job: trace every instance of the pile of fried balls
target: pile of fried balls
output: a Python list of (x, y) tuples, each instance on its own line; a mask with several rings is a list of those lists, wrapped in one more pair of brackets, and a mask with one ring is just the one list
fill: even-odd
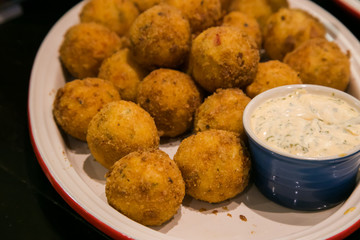
[[(249, 182), (251, 161), (247, 151), (242, 119), (244, 109), (251, 99), (260, 93), (280, 85), (307, 83), (323, 85), (345, 91), (348, 85), (350, 76), (350, 55), (343, 52), (337, 44), (325, 38), (326, 29), (318, 19), (303, 10), (291, 8), (286, 0), (88, 0), (84, 4), (79, 15), (79, 23), (70, 27), (65, 34), (59, 50), (59, 58), (68, 78), (64, 86), (57, 90), (53, 106), (54, 119), (60, 128), (69, 135), (87, 143), (91, 153), (97, 162), (107, 168), (105, 192), (108, 203), (124, 215), (144, 225), (160, 225), (170, 220), (178, 211), (186, 194), (201, 201), (216, 203), (231, 199), (244, 191)], [(159, 149), (160, 140), (165, 140), (178, 138), (182, 140), (172, 160), (166, 152)]]

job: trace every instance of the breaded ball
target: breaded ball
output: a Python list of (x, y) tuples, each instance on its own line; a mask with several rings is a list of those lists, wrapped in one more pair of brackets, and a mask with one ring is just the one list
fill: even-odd
[(165, 0), (166, 3), (179, 9), (189, 21), (192, 33), (199, 33), (209, 27), (214, 26), (221, 17), (222, 12), (221, 9), (221, 4), (220, 0), (189, 0), (183, 1), (185, 0)]
[(152, 7), (153, 6), (158, 4), (162, 2), (164, 0), (129, 0), (131, 1), (135, 4), (140, 11), (141, 12), (142, 12)]
[(120, 100), (120, 95), (114, 86), (110, 82), (97, 78), (86, 78), (82, 80), (77, 79), (66, 83), (63, 87), (58, 89), (55, 98), (53, 105), (53, 115), (58, 125), (68, 134), (80, 140), (85, 141), (89, 123), (94, 116), (99, 112), (104, 105), (110, 102)]
[(83, 7), (80, 13), (80, 22), (94, 22), (105, 25), (107, 27), (111, 30), (115, 32), (120, 36), (125, 35), (128, 31), (131, 25), (136, 18), (139, 14), (139, 10), (137, 8), (134, 3), (129, 0), (89, 0)]
[(269, 60), (271, 61), (263, 62), (259, 63), (257, 72), (253, 83), (246, 87), (246, 95), (252, 98), (261, 93), (272, 88), (285, 85), (296, 84), (301, 84), (302, 82), (300, 78), (298, 73), (288, 65), (284, 63), (277, 60)]
[(277, 11), (281, 8), (288, 8), (289, 6), (288, 0), (267, 0), (267, 1), (270, 6), (272, 10), (272, 12), (276, 12)]
[(239, 138), (232, 132), (220, 130), (210, 130), (208, 131), (200, 132), (185, 139), (181, 142), (175, 155), (174, 160), (177, 164), (182, 174), (185, 184), (187, 194), (197, 199), (212, 203), (220, 202), (231, 198), (242, 192), (248, 184), (249, 180), (250, 161), (246, 150), (242, 145)]
[(195, 81), (206, 90), (213, 93), (218, 88), (229, 88), (236, 87), (241, 88), (250, 84), (255, 76), (259, 59), (259, 52), (253, 41), (249, 40), (247, 35), (242, 33), (242, 31), (235, 27), (223, 26), (218, 27), (213, 27), (209, 28), (196, 37), (193, 42), (191, 52), (189, 65), (190, 71)]
[(64, 38), (59, 51), (61, 61), (65, 67), (73, 77), (81, 79), (88, 77), (96, 77), (98, 74), (98, 70), (103, 60), (111, 55), (122, 47), (122, 42), (118, 35), (104, 26), (96, 23), (80, 23), (69, 28), (65, 34)]
[(229, 8), (229, 11), (239, 11), (245, 14), (255, 18), (258, 22), (260, 26), (262, 30), (266, 24), (266, 22), (269, 17), (272, 14), (272, 10), (270, 6), (267, 1), (268, 0), (233, 0)]
[(87, 142), (91, 153), (98, 162), (108, 169), (118, 160), (129, 153), (135, 151), (157, 148), (159, 144), (159, 138), (154, 120), (152, 118), (147, 112), (133, 102), (121, 100), (106, 104), (93, 118), (90, 122), (88, 129)]
[(299, 72), (299, 75), (303, 82), (307, 84), (316, 84), (330, 87), (345, 91), (350, 80), (350, 65), (349, 56), (343, 53), (339, 47), (335, 42), (330, 42), (323, 38), (318, 38), (309, 40), (301, 45), (292, 52), (288, 53), (284, 59), (284, 62), (291, 66), (294, 69)]
[(137, 101), (154, 119), (160, 136), (175, 137), (187, 131), (193, 125), (193, 118), (195, 111), (201, 102), (200, 94), (194, 82), (189, 75), (176, 70), (166, 69), (158, 69), (153, 71), (140, 83), (138, 92)]
[(231, 131), (236, 133), (242, 138), (246, 137), (245, 136), (243, 125), (243, 112), (246, 106), (250, 101), (251, 99), (244, 94), (242, 90), (235, 88), (231, 88), (227, 89), (217, 89), (215, 93), (207, 97), (197, 110), (195, 115), (194, 128), (195, 132), (203, 131), (211, 129), (215, 129)]
[(227, 13), (230, 5), (233, 0), (220, 0), (222, 12), (225, 13)]
[(316, 18), (305, 11), (300, 9), (283, 8), (270, 16), (264, 29), (263, 36), (263, 46), (268, 56), (272, 59), (281, 61), (287, 53), (292, 51), (302, 43), (312, 38), (325, 37), (326, 30), (323, 24)]
[(120, 50), (108, 58), (105, 59), (101, 64), (98, 77), (112, 82), (118, 90), (123, 100), (136, 101), (137, 90), (139, 84), (147, 74), (148, 72), (140, 66), (134, 61), (128, 48)]
[(260, 27), (256, 19), (250, 16), (245, 14), (238, 11), (233, 11), (224, 16), (222, 25), (225, 26), (231, 26), (236, 27), (238, 28), (249, 36), (249, 38), (253, 40), (259, 49), (261, 48), (262, 40), (262, 35)]
[(188, 54), (190, 50), (191, 36), (190, 28), (188, 20), (182, 15), (180, 11), (174, 7), (163, 4), (153, 6), (138, 16), (131, 27), (129, 36), (131, 45), (131, 50), (136, 61), (141, 65), (150, 70), (162, 67), (169, 68), (174, 68), (182, 64), (185, 58)]
[(114, 208), (128, 217), (144, 225), (160, 225), (173, 217), (177, 212), (181, 204), (185, 194), (185, 185), (179, 169), (174, 161), (164, 152), (160, 150), (133, 152), (125, 156), (116, 162), (106, 175), (106, 182), (105, 191), (108, 203)]

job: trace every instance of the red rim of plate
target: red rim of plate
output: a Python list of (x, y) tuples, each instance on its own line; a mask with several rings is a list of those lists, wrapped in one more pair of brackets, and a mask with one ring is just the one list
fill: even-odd
[(333, 0), (342, 7), (349, 12), (354, 16), (360, 19), (360, 9), (356, 9), (354, 8), (344, 0)]
[(29, 100), (28, 103), (28, 122), (30, 138), (31, 143), (35, 154), (39, 164), (40, 164), (41, 168), (52, 185), (60, 196), (64, 199), (67, 204), (86, 220), (102, 232), (114, 239), (129, 240), (134, 240), (126, 236), (104, 223), (94, 216), (92, 215), (85, 209), (81, 206), (70, 196), (68, 194), (60, 185), (54, 178), (51, 174), (40, 153), (33, 135), (29, 107)]

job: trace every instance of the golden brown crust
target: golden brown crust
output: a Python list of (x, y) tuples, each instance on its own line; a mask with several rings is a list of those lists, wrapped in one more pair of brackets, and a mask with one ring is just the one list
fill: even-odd
[(79, 17), (81, 22), (95, 22), (103, 25), (107, 27), (111, 30), (115, 32), (120, 36), (127, 34), (130, 27), (133, 22), (139, 14), (139, 10), (137, 8), (134, 3), (129, 0), (91, 0), (85, 4), (81, 10)]
[(238, 11), (233, 11), (224, 16), (222, 26), (231, 26), (236, 27), (238, 28), (249, 36), (256, 44), (259, 50), (262, 46), (262, 36), (260, 27), (256, 19), (255, 18)]
[(95, 159), (106, 168), (110, 168), (117, 160), (131, 152), (140, 150), (157, 148), (159, 144), (159, 139), (155, 123), (151, 116), (144, 110), (133, 102), (121, 100), (107, 104), (101, 111), (94, 116), (90, 123), (88, 128), (87, 141), (90, 150)]
[(180, 0), (165, 0), (166, 3), (179, 9), (183, 14), (189, 21), (192, 33), (199, 33), (209, 27), (216, 25), (221, 16), (221, 2), (218, 0), (186, 0), (188, 1)]
[(175, 68), (176, 67), (183, 63), (184, 59), (190, 50), (191, 38), (190, 28), (188, 20), (184, 18), (180, 11), (174, 7), (163, 4), (153, 6), (138, 16), (138, 17), (134, 22), (130, 29), (129, 36), (132, 54), (137, 62), (144, 67), (151, 70), (161, 67)]
[(299, 76), (298, 72), (293, 69), (287, 64), (284, 63), (277, 60), (269, 60), (271, 61), (263, 62), (259, 63), (257, 72), (253, 83), (246, 87), (246, 93), (251, 99), (260, 93), (275, 87), (292, 84), (301, 84), (302, 82)]
[(221, 130), (210, 130), (208, 131), (200, 132), (185, 139), (181, 143), (174, 157), (174, 159), (181, 171), (185, 182), (186, 189), (186, 193), (197, 199), (213, 203), (220, 202), (231, 198), (242, 192), (248, 184), (249, 179), (250, 161), (247, 152), (242, 146), (240, 140), (235, 133)]
[(244, 109), (251, 99), (244, 94), (242, 90), (234, 88), (229, 89), (217, 89), (217, 91), (205, 99), (205, 100), (196, 111), (194, 125), (194, 129), (196, 132), (209, 130), (210, 129), (214, 129), (225, 130), (234, 132), (243, 138), (245, 136), (243, 126), (243, 122), (242, 118)]
[(175, 162), (164, 152), (160, 150), (151, 150), (153, 151), (134, 152), (127, 155), (122, 158), (114, 164), (106, 176), (106, 184), (105, 191), (108, 202), (111, 206), (130, 218), (144, 225), (160, 225), (175, 215), (180, 206), (185, 194), (185, 185), (180, 172)]
[(110, 102), (120, 100), (120, 96), (117, 90), (111, 83), (98, 78), (88, 78), (81, 80), (77, 79), (67, 83), (57, 91), (53, 105), (53, 113), (56, 121), (65, 132), (74, 137), (83, 141), (86, 141), (86, 136), (89, 123), (95, 114), (99, 112), (103, 106)]
[(271, 59), (278, 60), (282, 60), (287, 53), (292, 51), (302, 43), (312, 38), (325, 37), (326, 30), (323, 24), (316, 18), (304, 10), (298, 9), (283, 8), (271, 15), (268, 20), (264, 30), (263, 41), (264, 48), (267, 54)]
[(141, 12), (142, 12), (152, 7), (153, 6), (158, 4), (162, 2), (164, 0), (129, 0), (133, 2), (140, 11)]
[(330, 42), (323, 38), (317, 38), (305, 42), (293, 51), (289, 53), (285, 56), (284, 61), (294, 69), (299, 72), (299, 75), (303, 82), (309, 84), (317, 84), (335, 88), (340, 90), (345, 91), (350, 80), (350, 64), (349, 57), (345, 54), (344, 54), (336, 43)]
[(152, 72), (140, 83), (138, 92), (137, 101), (154, 119), (160, 136), (165, 136), (174, 137), (184, 133), (186, 131), (192, 126), (194, 112), (201, 103), (200, 94), (195, 84), (189, 75), (186, 74), (179, 71), (168, 69), (157, 69)]
[(259, 59), (259, 54), (258, 50), (251, 40), (249, 41), (248, 36), (243, 34), (237, 27), (221, 26), (209, 28), (196, 37), (193, 42), (191, 52), (189, 64), (190, 70), (194, 80), (207, 91), (213, 92), (218, 88), (229, 88), (236, 87), (241, 88), (250, 84), (255, 76)]
[(107, 80), (111, 81), (119, 91), (122, 99), (130, 101), (136, 101), (137, 90), (139, 84), (147, 74), (148, 72), (133, 60), (133, 57), (130, 52), (126, 47), (125, 49), (120, 50), (104, 60), (101, 65), (99, 71), (98, 77)]
[(98, 70), (103, 60), (118, 50), (122, 47), (122, 43), (117, 34), (104, 26), (96, 23), (81, 23), (71, 27), (65, 34), (64, 38), (59, 50), (60, 58), (65, 67), (73, 77), (80, 79), (88, 77), (96, 77), (98, 73)]

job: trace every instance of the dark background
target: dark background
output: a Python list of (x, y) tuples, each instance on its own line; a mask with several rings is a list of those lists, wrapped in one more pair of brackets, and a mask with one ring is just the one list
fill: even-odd
[[(73, 0), (60, 0), (56, 1), (48, 0), (26, 0), (21, 2), (23, 14), (16, 18), (0, 25), (0, 129), (0, 137), (0, 239), (108, 239), (108, 237), (91, 225), (74, 211), (60, 196), (54, 189), (42, 171), (33, 151), (30, 141), (27, 119), (27, 103), (28, 87), (32, 65), (37, 51), (42, 41), (54, 23), (65, 13), (79, 1)], [(354, 17), (330, 0), (314, 1), (331, 13), (350, 29), (359, 40), (359, 19)], [(358, 230), (347, 239), (349, 240), (360, 240), (360, 230)]]

